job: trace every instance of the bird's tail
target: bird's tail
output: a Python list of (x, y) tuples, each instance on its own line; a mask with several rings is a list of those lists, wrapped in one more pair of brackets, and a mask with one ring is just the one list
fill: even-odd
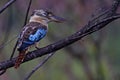
[(20, 51), (15, 63), (14, 68), (16, 68), (17, 69), (20, 65), (24, 59), (26, 54), (26, 51), (28, 50), (22, 50), (24, 51)]

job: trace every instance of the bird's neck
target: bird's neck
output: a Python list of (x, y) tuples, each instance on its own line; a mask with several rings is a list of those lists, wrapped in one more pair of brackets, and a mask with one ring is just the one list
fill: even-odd
[(45, 20), (38, 16), (34, 15), (35, 16), (31, 16), (29, 22), (35, 22), (40, 23), (46, 26), (48, 26), (48, 21)]

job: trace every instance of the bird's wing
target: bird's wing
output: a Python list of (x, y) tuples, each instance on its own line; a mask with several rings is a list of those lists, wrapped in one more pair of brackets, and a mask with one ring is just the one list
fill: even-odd
[(46, 26), (40, 25), (42, 24), (35, 23), (31, 23), (27, 25), (26, 25), (21, 32), (20, 36), (18, 40), (18, 49), (21, 49), (19, 48), (23, 49), (29, 47), (29, 46), (34, 44), (34, 43), (39, 41), (41, 39), (46, 35), (47, 30)]

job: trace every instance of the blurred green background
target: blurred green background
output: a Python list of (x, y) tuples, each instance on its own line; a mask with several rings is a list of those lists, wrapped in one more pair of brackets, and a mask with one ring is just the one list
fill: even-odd
[[(117, 20), (111, 23), (101, 30), (83, 38), (82, 40), (78, 41), (75, 43), (56, 52), (56, 53), (52, 58), (48, 60), (46, 64), (41, 67), (30, 79), (31, 80), (120, 80), (120, 38), (119, 34), (120, 34), (119, 22), (120, 20)], [(31, 14), (34, 9), (47, 9), (53, 12), (57, 15), (61, 16), (67, 19), (67, 22), (60, 24), (54, 23), (50, 23), (49, 26), (49, 30), (47, 35), (45, 38), (41, 40), (39, 46), (42, 47), (55, 42), (68, 36), (74, 33), (80, 29), (93, 17), (90, 15), (98, 15), (100, 11), (100, 8), (106, 9), (110, 7), (112, 3), (112, 0), (33, 0), (32, 5), (30, 11)], [(17, 35), (18, 35), (21, 30), (22, 26), (24, 22), (26, 12), (28, 3), (29, 0), (17, 0), (14, 4), (7, 9), (1, 14), (0, 15), (0, 44), (1, 44), (5, 43), (12, 39)], [(42, 61), (43, 56), (42, 58), (38, 58), (31, 61), (25, 63), (21, 65), (19, 69), (15, 70), (17, 69), (12, 68), (8, 69), (6, 73), (1, 76), (0, 75), (0, 80), (23, 80), (28, 73), (41, 61)], [(16, 39), (15, 39), (3, 48), (0, 49), (0, 61), (3, 61), (9, 59), (16, 41)], [(0, 9), (5, 3), (10, 0), (0, 0)], [(17, 56), (19, 52), (16, 52), (15, 56)], [(34, 51), (35, 48), (30, 49)]]

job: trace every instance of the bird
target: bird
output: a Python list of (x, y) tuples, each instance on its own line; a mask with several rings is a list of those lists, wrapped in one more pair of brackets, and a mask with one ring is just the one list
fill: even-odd
[[(61, 17), (59, 17), (54, 14), (52, 14), (54, 13), (47, 10), (39, 9), (38, 10), (34, 10), (30, 17), (29, 21), (22, 29), (18, 38), (16, 46), (18, 53), (19, 51), (19, 55), (18, 55), (16, 60), (15, 61), (14, 68), (16, 68), (17, 69), (23, 61), (26, 55), (26, 52), (27, 54), (29, 48), (34, 45), (36, 49), (39, 49), (38, 45), (40, 40), (44, 38), (46, 35), (48, 31), (48, 23), (51, 22), (55, 22), (60, 23), (65, 21), (65, 19)], [(14, 50), (13, 53), (15, 52)]]

